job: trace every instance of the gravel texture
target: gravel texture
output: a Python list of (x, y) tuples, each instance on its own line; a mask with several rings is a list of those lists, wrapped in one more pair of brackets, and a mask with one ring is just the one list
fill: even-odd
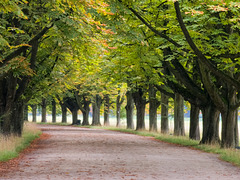
[(33, 150), (24, 154), (20, 160), (18, 166), (12, 168), (7, 172), (1, 172), (0, 177), (1, 180), (69, 180), (113, 180), (111, 179), (142, 180), (154, 179), (161, 180), (186, 180), (190, 179), (209, 180), (240, 180), (240, 168), (236, 167), (229, 163), (219, 160), (217, 155), (206, 153), (200, 151), (174, 145), (153, 140), (152, 138), (104, 130), (96, 129), (81, 128), (68, 126), (39, 125), (43, 132), (50, 135), (49, 137), (39, 141)]

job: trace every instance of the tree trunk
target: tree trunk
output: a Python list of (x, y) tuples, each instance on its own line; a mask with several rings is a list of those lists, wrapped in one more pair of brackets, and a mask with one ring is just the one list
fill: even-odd
[(77, 125), (78, 124), (77, 120), (78, 122), (78, 108), (75, 108), (71, 110), (72, 116), (72, 125)]
[(89, 116), (90, 108), (86, 109), (83, 113), (82, 111), (83, 116), (83, 120), (82, 125), (86, 126), (89, 125)]
[(169, 97), (163, 93), (161, 93), (161, 133), (165, 134), (169, 133), (169, 128), (168, 113), (168, 105)]
[(65, 104), (60, 102), (61, 109), (62, 113), (62, 123), (66, 123), (67, 121), (67, 108)]
[(211, 144), (218, 143), (220, 142), (219, 133), (219, 116), (220, 112), (217, 110), (216, 106), (212, 103), (211, 103), (201, 108), (203, 117), (203, 129), (202, 138), (200, 143), (203, 144)]
[(155, 131), (156, 133), (157, 129), (157, 110), (160, 105), (160, 103), (157, 99), (156, 96), (157, 90), (155, 89), (153, 85), (149, 85), (149, 131)]
[(15, 104), (14, 100), (16, 93), (17, 79), (12, 76), (14, 75), (10, 75), (5, 78), (1, 79), (0, 84), (0, 114), (1, 132), (5, 135), (10, 135), (12, 132), (11, 116), (13, 112), (14, 102)]
[(53, 98), (52, 103), (52, 122), (55, 123), (56, 123), (56, 102)]
[(221, 147), (226, 148), (234, 148), (237, 146), (236, 141), (238, 138), (238, 132), (236, 132), (237, 128), (237, 121), (236, 123), (237, 116), (237, 112), (236, 112), (238, 109), (239, 108), (232, 106), (235, 105), (237, 98), (237, 92), (235, 88), (231, 86), (227, 86), (226, 97), (227, 100), (225, 108), (221, 110), (222, 122), (222, 126)]
[(109, 119), (110, 105), (110, 100), (109, 95), (105, 95), (104, 100), (105, 100), (104, 103), (104, 126), (109, 126), (110, 122), (109, 124)]
[(28, 104), (24, 105), (24, 113), (23, 118), (24, 116), (24, 121), (28, 121), (28, 105), (26, 105)]
[(93, 107), (93, 114), (92, 125), (97, 126), (101, 126), (100, 119), (100, 109), (102, 101), (101, 97), (98, 95), (96, 95), (95, 100), (95, 101), (96, 102), (92, 103)]
[(138, 88), (136, 92), (133, 93), (134, 101), (136, 106), (137, 112), (137, 125), (136, 130), (145, 130), (145, 114), (146, 98), (142, 95), (144, 95), (143, 89), (142, 88)]
[(82, 112), (83, 116), (83, 120), (82, 125), (89, 125), (89, 117), (90, 107), (89, 106), (91, 102), (89, 101), (84, 97), (83, 100), (83, 111)]
[(117, 119), (116, 127), (120, 127), (120, 119), (121, 121), (120, 116), (120, 112), (121, 108), (120, 97), (121, 99), (120, 95), (117, 96), (116, 107), (116, 121)]
[(9, 109), (8, 113), (5, 113), (2, 117), (1, 115), (1, 120), (3, 120), (1, 124), (1, 133), (6, 136), (13, 134), (17, 136), (21, 136), (22, 134), (23, 125), (24, 121), (23, 110), (24, 112), (24, 104), (22, 100), (17, 100), (19, 101), (16, 101), (12, 104), (11, 109)]
[(134, 101), (132, 96), (132, 92), (130, 91), (129, 90), (126, 94), (127, 98), (127, 104), (125, 108), (126, 109), (127, 123), (127, 129), (134, 129), (133, 117), (134, 107)]
[(13, 110), (11, 116), (11, 125), (13, 129), (12, 130), (14, 135), (21, 136), (22, 134), (23, 127), (24, 121), (24, 106), (26, 106), (22, 100), (18, 100), (18, 101), (14, 103)]
[(191, 104), (190, 117), (190, 123), (189, 138), (192, 139), (196, 140), (200, 140), (200, 136), (199, 123), (199, 114), (200, 110), (199, 107), (195, 106), (196, 105)]
[(235, 147), (238, 147), (239, 145), (239, 138), (238, 123), (238, 109), (234, 112), (236, 113), (235, 116), (235, 126), (234, 130), (235, 134)]
[(117, 122), (116, 126), (119, 127), (120, 127), (120, 123), (121, 119), (120, 114), (121, 110), (121, 106), (124, 101), (124, 96), (121, 97), (120, 92), (119, 90), (118, 93), (118, 94), (116, 102), (116, 114)]
[(175, 95), (174, 106), (174, 135), (179, 136), (183, 136), (185, 135), (184, 122), (184, 102), (183, 98), (180, 94), (176, 93)]
[(136, 130), (145, 130), (145, 104), (138, 104), (137, 106), (136, 104), (137, 114), (137, 125)]
[(42, 118), (41, 122), (45, 122), (43, 123), (47, 122), (46, 115), (47, 115), (47, 111), (46, 106), (47, 108), (47, 102), (45, 98), (42, 99), (42, 105), (41, 103), (42, 109)]
[(36, 122), (37, 116), (37, 105), (31, 105), (32, 109), (32, 122)]

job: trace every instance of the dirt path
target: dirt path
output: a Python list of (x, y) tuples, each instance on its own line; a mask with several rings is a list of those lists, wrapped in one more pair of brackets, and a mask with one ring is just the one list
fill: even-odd
[(104, 180), (121, 179), (136, 180), (161, 179), (159, 180), (193, 179), (206, 180), (204, 179), (223, 180), (240, 180), (240, 168), (235, 167), (228, 163), (220, 161), (216, 155), (205, 153), (199, 151), (173, 145), (152, 140), (151, 138), (103, 130), (90, 129), (73, 127), (47, 126), (40, 125), (43, 131), (51, 135), (49, 139), (41, 141), (39, 143), (38, 149), (27, 154), (20, 163), (18, 169), (12, 170), (8, 173), (0, 176), (0, 180), (43, 180), (47, 179), (56, 180), (91, 180), (89, 179)]

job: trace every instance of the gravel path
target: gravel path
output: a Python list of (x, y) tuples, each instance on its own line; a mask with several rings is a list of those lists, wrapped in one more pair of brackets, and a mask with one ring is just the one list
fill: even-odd
[(47, 179), (54, 180), (90, 180), (94, 179), (99, 180), (125, 179), (130, 180), (146, 180), (151, 179), (166, 180), (189, 179), (210, 180), (240, 180), (240, 168), (234, 166), (229, 163), (224, 162), (218, 159), (217, 155), (205, 153), (196, 150), (192, 150), (184, 147), (179, 147), (171, 144), (154, 141), (152, 138), (103, 130), (82, 128), (63, 126), (51, 126), (41, 125), (40, 127), (44, 133), (51, 134), (50, 138), (39, 142), (37, 150), (27, 153), (21, 161), (17, 169), (12, 170), (8, 173), (0, 175), (0, 180), (43, 180)]

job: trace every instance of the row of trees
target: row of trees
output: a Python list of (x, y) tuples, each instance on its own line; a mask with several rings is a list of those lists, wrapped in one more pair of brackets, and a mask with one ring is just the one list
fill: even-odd
[[(132, 128), (132, 112), (135, 104), (137, 112), (137, 129), (144, 129), (144, 118), (145, 106), (149, 102), (150, 112), (150, 130), (156, 130), (156, 111), (161, 102), (161, 132), (168, 133), (167, 109), (169, 97), (174, 99), (174, 123), (176, 135), (184, 135), (183, 124), (183, 99), (191, 104), (190, 138), (199, 139), (199, 123), (198, 116), (201, 109), (203, 116), (203, 129), (201, 143), (210, 143), (221, 142), (222, 147), (233, 147), (238, 145), (237, 112), (239, 105), (239, 62), (240, 56), (239, 15), (240, 3), (236, 1), (165, 1), (154, 0), (134, 1), (129, 0), (103, 1), (50, 1), (40, 0), (36, 1), (14, 0), (1, 2), (0, 41), (1, 60), (0, 93), (0, 129), (6, 135), (12, 133), (21, 134), (23, 108), (26, 103), (37, 104), (49, 95), (63, 107), (67, 107), (72, 112), (75, 124), (78, 108), (82, 111), (84, 117), (83, 124), (88, 125), (89, 104), (92, 103), (94, 118), (93, 125), (99, 125), (99, 105), (104, 102), (106, 120), (112, 100), (112, 96), (119, 106), (126, 91), (127, 128)], [(220, 113), (222, 118), (221, 141), (219, 135), (219, 117)]]

